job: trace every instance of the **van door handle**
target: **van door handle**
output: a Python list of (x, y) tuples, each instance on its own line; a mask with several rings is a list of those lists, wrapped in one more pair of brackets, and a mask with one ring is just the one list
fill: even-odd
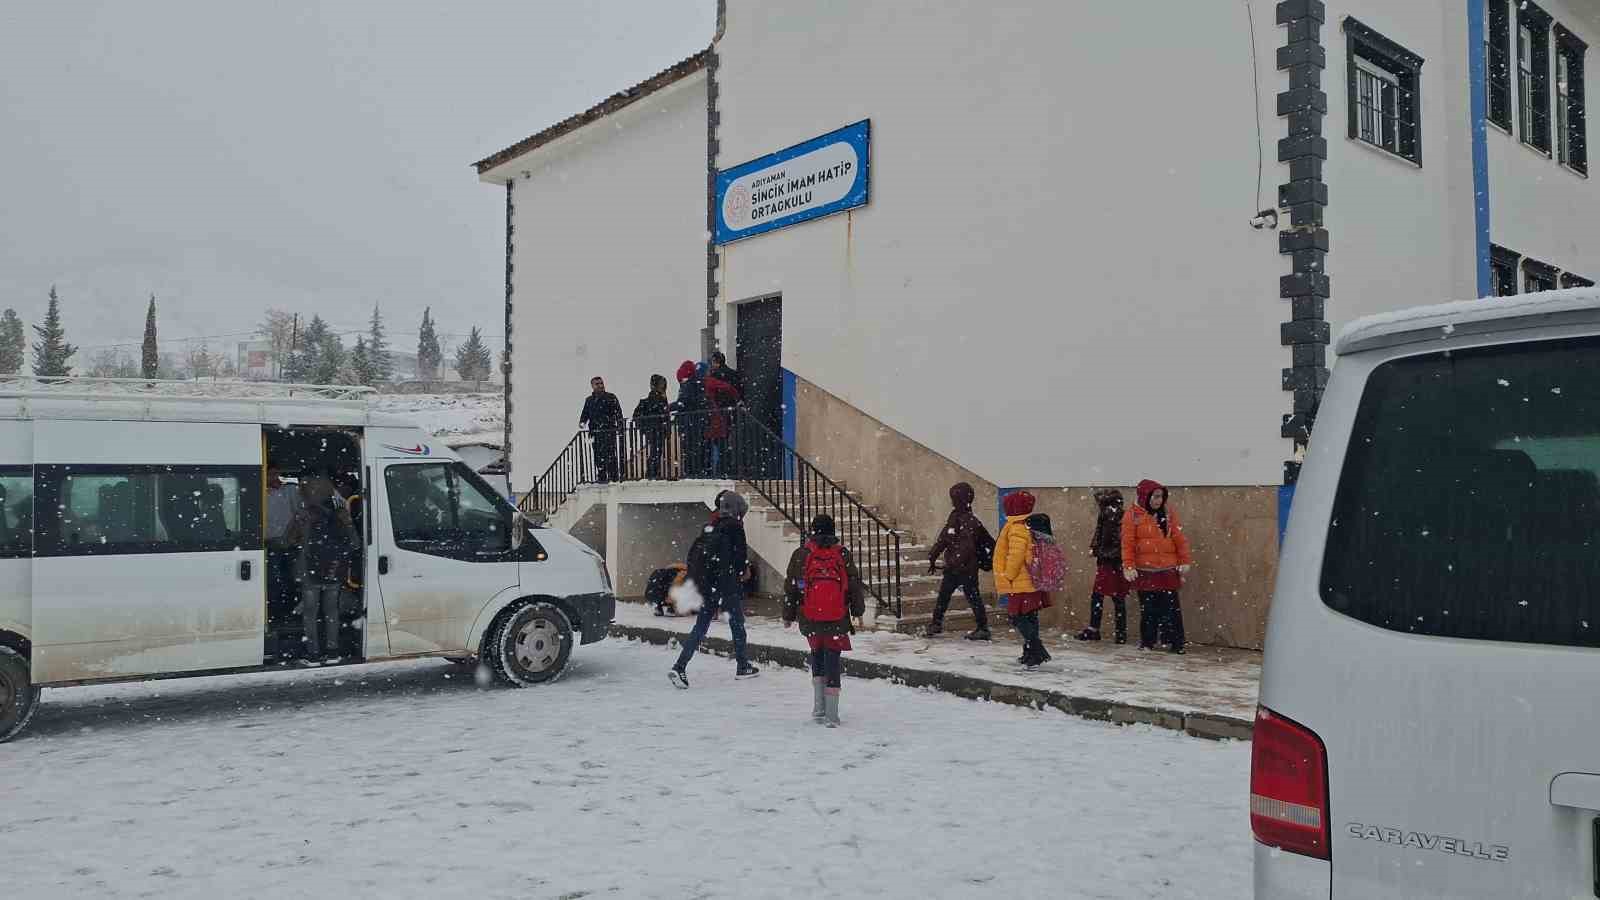
[(389, 558), (387, 555), (378, 555), (378, 574), (383, 575), (388, 574), (390, 569)]
[(1600, 812), (1600, 774), (1567, 772), (1559, 774), (1552, 779), (1549, 790), (1549, 800), (1552, 805)]
[(245, 560), (240, 562), (239, 569), (239, 578), (243, 581), (250, 581), (252, 577), (252, 564), (250, 560)]

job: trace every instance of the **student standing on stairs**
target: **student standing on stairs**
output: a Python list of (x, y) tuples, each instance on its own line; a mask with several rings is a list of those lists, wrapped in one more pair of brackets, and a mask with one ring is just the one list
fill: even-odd
[(797, 621), (810, 646), (814, 693), (813, 721), (832, 727), (838, 727), (842, 668), (841, 653), (851, 649), (850, 635), (854, 632), (853, 620), (865, 615), (865, 595), (862, 581), (850, 552), (837, 538), (834, 520), (824, 513), (812, 519), (810, 539), (794, 552), (788, 564), (783, 615), (786, 629)]
[(1121, 533), (1124, 514), (1124, 496), (1119, 490), (1103, 489), (1095, 492), (1094, 498), (1098, 506), (1098, 516), (1091, 544), (1091, 552), (1096, 562), (1097, 570), (1092, 590), (1089, 626), (1078, 633), (1077, 639), (1083, 641), (1100, 641), (1104, 598), (1108, 596), (1114, 601), (1115, 643), (1126, 644), (1127, 626), (1126, 598), (1131, 586), (1123, 574)]
[(926, 636), (933, 637), (942, 633), (945, 614), (956, 590), (961, 588), (974, 615), (975, 630), (967, 634), (966, 639), (988, 641), (991, 637), (978, 579), (983, 557), (991, 553), (996, 541), (972, 511), (976, 493), (970, 484), (962, 482), (951, 487), (949, 493), (953, 508), (939, 537), (931, 549), (929, 559), (929, 575), (937, 571), (937, 562), (942, 554), (944, 561), (944, 572), (932, 620), (926, 630)]
[(743, 679), (757, 676), (760, 670), (748, 662), (744, 606), (745, 584), (749, 577), (748, 548), (742, 521), (749, 509), (748, 501), (734, 491), (722, 491), (717, 496), (710, 522), (689, 549), (687, 563), (689, 575), (703, 599), (695, 624), (683, 643), (679, 658), (669, 674), (669, 680), (681, 690), (689, 687), (686, 669), (720, 609), (727, 614), (736, 657), (736, 678)]

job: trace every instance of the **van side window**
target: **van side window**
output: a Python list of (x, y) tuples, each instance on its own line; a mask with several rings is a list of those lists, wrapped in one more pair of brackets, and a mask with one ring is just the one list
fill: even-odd
[(511, 549), (509, 507), (460, 462), (391, 465), (385, 471), (392, 528), (397, 546), (417, 552), (472, 559), (483, 555), (506, 552)]
[(1328, 607), (1378, 627), (1419, 635), (1575, 646), (1600, 646), (1600, 445), (1600, 339), (1584, 338), (1435, 353), (1387, 362), (1373, 371), (1361, 400), (1334, 503), (1321, 577), (1321, 594)]
[(40, 501), (39, 556), (58, 556), (190, 552), (216, 552), (260, 548), (261, 473), (254, 467), (84, 465), (86, 466), (38, 466)]
[(9, 467), (0, 467), (0, 559), (27, 557), (32, 554), (33, 540), (33, 472), (31, 467)]

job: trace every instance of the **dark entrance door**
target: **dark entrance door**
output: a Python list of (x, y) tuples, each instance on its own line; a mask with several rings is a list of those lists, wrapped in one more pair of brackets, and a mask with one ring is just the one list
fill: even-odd
[[(781, 296), (742, 304), (737, 307), (735, 361), (743, 386), (745, 404), (751, 415), (775, 436), (781, 438), (783, 426), (782, 357), (782, 303)], [(741, 454), (742, 461), (758, 468), (751, 474), (776, 478), (781, 462), (781, 444), (763, 435), (753, 435)]]

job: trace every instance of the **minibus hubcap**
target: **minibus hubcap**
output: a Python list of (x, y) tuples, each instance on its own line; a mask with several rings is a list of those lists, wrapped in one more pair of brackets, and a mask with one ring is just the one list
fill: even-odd
[(521, 667), (530, 672), (541, 672), (549, 668), (555, 663), (561, 647), (561, 636), (558, 628), (550, 620), (539, 618), (529, 622), (519, 631), (516, 641), (516, 656)]

